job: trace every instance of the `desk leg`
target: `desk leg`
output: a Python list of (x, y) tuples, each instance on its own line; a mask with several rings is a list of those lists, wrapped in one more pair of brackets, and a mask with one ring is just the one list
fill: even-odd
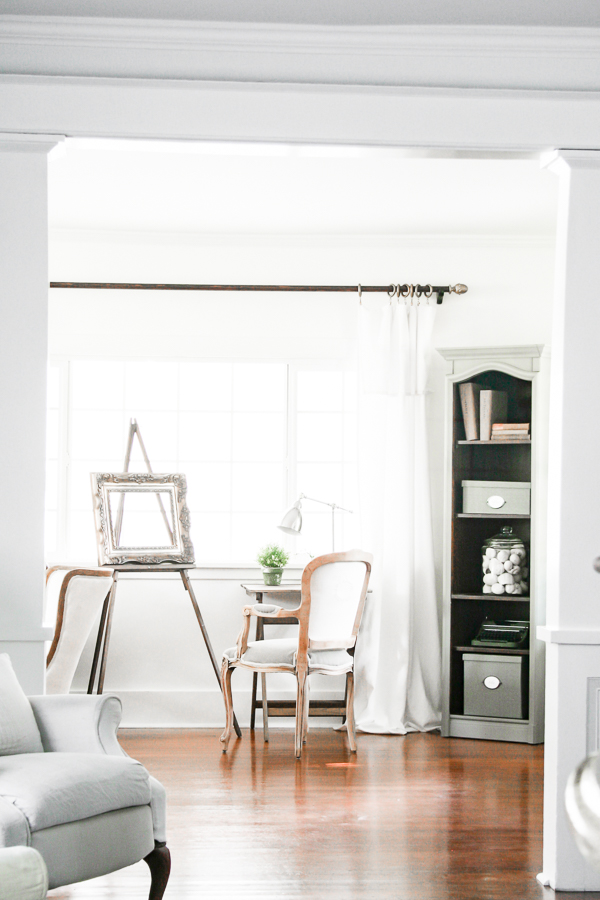
[(265, 742), (269, 741), (268, 709), (268, 705), (266, 687), (266, 674), (261, 673), (261, 690), (262, 700), (263, 722), (263, 733)]
[(98, 682), (97, 693), (102, 695), (106, 671), (107, 659), (111, 631), (112, 619), (116, 595), (118, 576), (118, 571), (115, 570), (113, 574), (113, 581), (108, 599), (108, 604), (106, 616), (104, 637)]
[[(220, 673), (220, 669), (211, 644), (209, 636), (198, 604), (193, 591), (191, 583), (186, 570), (180, 570), (180, 574), (185, 588), (189, 595), (202, 633), (207, 650), (221, 690), (222, 688)], [(241, 730), (234, 713), (233, 723), (237, 736), (241, 738)]]
[[(269, 737), (268, 712), (268, 704), (266, 684), (266, 675), (261, 672), (261, 699), (263, 718), (263, 733), (264, 741), (268, 743)], [(256, 640), (264, 640), (264, 622), (261, 617), (257, 617), (256, 626)], [(256, 693), (258, 674), (256, 671), (253, 675), (252, 717), (254, 717), (257, 704), (256, 701)], [(263, 592), (257, 592), (256, 597), (257, 603), (263, 603)]]
[[(252, 732), (255, 728), (255, 716), (257, 705), (257, 696), (258, 674), (255, 670), (252, 677), (251, 713), (250, 720), (250, 729)], [(255, 631), (255, 640), (257, 641), (262, 638), (261, 633), (263, 623), (261, 618), (257, 616)], [(263, 603), (263, 596), (262, 592), (256, 592), (255, 597), (257, 603)]]

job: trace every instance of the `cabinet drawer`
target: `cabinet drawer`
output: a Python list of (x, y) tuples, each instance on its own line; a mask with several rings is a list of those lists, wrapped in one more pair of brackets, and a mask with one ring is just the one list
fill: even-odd
[(464, 672), (464, 714), (469, 715), (502, 718), (524, 718), (525, 698), (524, 699), (523, 656), (503, 656), (476, 654), (463, 654)]
[(529, 482), (472, 481), (462, 481), (463, 495), (462, 513), (494, 513), (508, 515), (529, 515), (531, 507), (531, 486)]

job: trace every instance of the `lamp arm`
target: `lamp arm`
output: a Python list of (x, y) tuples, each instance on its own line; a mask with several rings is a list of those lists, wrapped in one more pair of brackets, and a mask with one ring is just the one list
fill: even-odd
[(317, 498), (308, 497), (307, 495), (301, 494), (298, 500), (302, 500), (306, 499), (309, 500), (329, 506), (333, 510), (337, 509), (351, 513), (354, 512), (347, 508), (342, 507), (337, 504), (317, 499)]

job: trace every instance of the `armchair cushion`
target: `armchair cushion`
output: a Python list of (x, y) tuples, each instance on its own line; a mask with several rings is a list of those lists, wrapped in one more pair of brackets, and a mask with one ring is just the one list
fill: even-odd
[[(117, 740), (117, 730), (121, 716), (122, 704), (116, 695), (42, 695), (29, 697), (42, 738), (44, 749), (47, 753), (85, 753), (107, 755), (129, 758)], [(150, 775), (151, 806), (155, 841), (166, 842), (166, 796), (164, 787)]]
[(14, 755), (0, 759), (0, 797), (13, 804), (26, 818), (31, 833), (57, 825), (89, 818), (110, 811), (151, 804), (151, 791), (148, 774), (141, 764), (130, 758), (76, 753), (49, 753)]
[[(289, 668), (292, 672), (295, 668), (298, 639), (272, 639), (249, 642), (247, 650), (241, 658), (241, 662), (254, 666), (275, 666)], [(309, 670), (329, 671), (334, 672), (340, 671), (345, 672), (352, 668), (352, 658), (344, 649), (324, 650), (308, 650)], [(237, 648), (233, 647), (224, 652), (224, 657), (231, 661), (236, 659)]]
[(43, 751), (41, 738), (31, 706), (16, 677), (8, 654), (2, 653), (0, 657), (0, 757), (16, 754), (39, 753)]

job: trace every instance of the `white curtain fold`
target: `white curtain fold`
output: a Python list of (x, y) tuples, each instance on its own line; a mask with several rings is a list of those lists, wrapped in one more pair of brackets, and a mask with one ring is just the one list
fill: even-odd
[(393, 299), (381, 309), (359, 305), (359, 493), (361, 520), (361, 546), (374, 553), (371, 602), (367, 605), (356, 653), (356, 719), (359, 729), (369, 732), (401, 734), (438, 728), (441, 720), (441, 650), (435, 583), (425, 397), (436, 308), (422, 301), (419, 305)]

